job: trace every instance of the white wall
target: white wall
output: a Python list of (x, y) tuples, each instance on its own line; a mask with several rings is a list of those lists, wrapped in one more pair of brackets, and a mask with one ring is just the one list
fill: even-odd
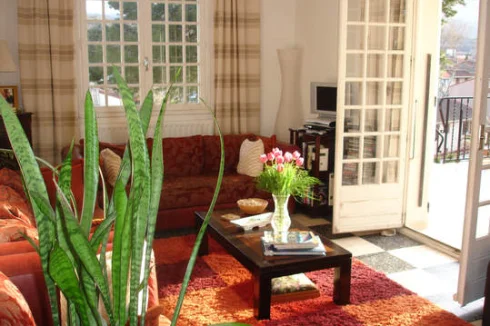
[[(17, 0), (0, 0), (0, 39), (7, 40), (9, 48), (15, 64), (17, 65), (17, 69), (19, 69), (18, 53), (17, 30)], [(0, 72), (0, 85), (15, 85), (20, 86), (20, 78), (19, 71), (15, 72), (7, 73)], [(19, 88), (19, 95), (20, 105), (22, 105), (21, 97)]]
[(290, 47), (297, 47), (301, 49), (301, 67), (299, 95), (301, 99), (303, 116), (307, 117), (310, 109), (310, 82), (314, 81), (321, 82), (337, 82), (338, 34), (338, 12), (339, 0), (265, 0), (260, 2), (262, 7), (261, 26), (261, 53), (262, 57), (261, 66), (261, 134), (266, 136), (273, 134), (275, 121), (281, 94), (281, 77), (277, 54), (278, 49)]

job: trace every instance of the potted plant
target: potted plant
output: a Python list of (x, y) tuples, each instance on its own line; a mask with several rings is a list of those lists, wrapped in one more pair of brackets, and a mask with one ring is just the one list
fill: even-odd
[[(105, 219), (91, 235), (92, 218), (96, 200), (99, 177), (99, 152), (96, 114), (90, 93), (87, 92), (85, 101), (84, 202), (80, 217), (71, 193), (71, 155), (73, 141), (67, 156), (59, 169), (51, 167), (57, 176), (55, 181), (57, 192), (55, 208), (51, 207), (43, 179), (36, 159), (17, 117), (5, 100), (0, 97), (0, 109), (13, 150), (20, 167), (26, 194), (34, 212), (39, 236), (39, 246), (29, 239), (39, 253), (51, 305), (53, 324), (60, 325), (60, 317), (57, 296), (58, 289), (67, 300), (68, 325), (119, 325), (145, 323), (146, 307), (138, 314), (138, 295), (142, 292), (142, 302), (146, 302), (146, 291), (149, 274), (149, 264), (159, 202), (164, 174), (162, 142), (154, 141), (151, 160), (145, 142), (153, 105), (153, 95), (150, 90), (143, 103), (141, 109), (137, 110), (130, 91), (117, 69), (113, 69), (122, 99), (128, 123), (129, 139), (112, 196), (109, 199), (103, 183)], [(224, 170), (224, 159), (223, 140), (218, 126), (221, 144), (221, 163), (215, 191), (205, 222), (198, 234), (186, 272), (172, 323), (176, 323), (201, 241), (216, 201)], [(106, 256), (109, 231), (114, 230), (112, 253), (112, 286), (109, 285), (106, 264)], [(172, 90), (171, 85), (159, 112), (153, 139), (162, 139), (161, 128), (167, 100)], [(106, 321), (97, 307), (100, 299), (108, 316)], [(130, 194), (125, 191), (131, 176)]]

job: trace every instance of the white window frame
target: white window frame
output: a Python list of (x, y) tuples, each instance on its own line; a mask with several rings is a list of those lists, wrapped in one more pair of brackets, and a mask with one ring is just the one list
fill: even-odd
[[(200, 0), (198, 4), (199, 26), (199, 65), (199, 96), (212, 106), (214, 102), (213, 93), (213, 70), (213, 29), (214, 1)], [(77, 84), (77, 105), (80, 124), (80, 132), (83, 139), (84, 123), (84, 108), (85, 94), (89, 88), (88, 73), (88, 51), (86, 9), (86, 1), (75, 1), (75, 34), (76, 46), (75, 50), (76, 68), (78, 77)], [(138, 33), (140, 75), (139, 79), (141, 104), (152, 86), (152, 68), (151, 59), (152, 55), (151, 24), (138, 26)], [(98, 137), (102, 140), (123, 142), (126, 134), (126, 122), (124, 110), (122, 106), (104, 106), (96, 108), (99, 125), (99, 131), (109, 128), (115, 131), (118, 130), (119, 134), (112, 137)], [(202, 103), (168, 104), (166, 114), (166, 121), (177, 121), (182, 124), (186, 121), (192, 122), (198, 119), (210, 119), (209, 112)], [(133, 0), (139, 2), (138, 20), (147, 18), (151, 23), (151, 3), (159, 0)], [(144, 62), (144, 57), (148, 57), (150, 64), (148, 72), (145, 71)], [(152, 116), (158, 116), (159, 105), (154, 105)], [(153, 124), (157, 119), (152, 119)], [(124, 56), (124, 50), (120, 54)]]

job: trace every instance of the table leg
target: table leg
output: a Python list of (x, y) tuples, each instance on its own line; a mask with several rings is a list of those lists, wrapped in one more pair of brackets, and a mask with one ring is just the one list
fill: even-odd
[[(208, 236), (207, 231), (203, 236), (199, 249), (198, 254), (198, 256), (208, 255)], [(203, 223), (202, 219), (196, 215), (195, 218), (195, 223), (196, 235), (198, 234)]]
[(340, 264), (340, 266), (335, 268), (334, 275), (334, 279), (333, 300), (336, 304), (341, 305), (350, 304), (350, 296), (351, 274), (351, 259), (349, 259)]
[(253, 299), (254, 305), (254, 315), (256, 319), (270, 319), (271, 293), (271, 278), (260, 274), (259, 272), (253, 274), (254, 291), (254, 295)]

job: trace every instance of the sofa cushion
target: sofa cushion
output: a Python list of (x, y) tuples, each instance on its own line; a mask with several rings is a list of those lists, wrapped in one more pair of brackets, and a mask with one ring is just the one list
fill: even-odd
[[(245, 139), (254, 140), (258, 138), (262, 139), (264, 146), (264, 151), (267, 152), (271, 151), (276, 145), (276, 140), (275, 136), (268, 137), (258, 136), (251, 134), (243, 134), (239, 135), (224, 135), (223, 138), (225, 150), (225, 172), (235, 172), (239, 161), (239, 155), (241, 144)], [(203, 144), (204, 156), (203, 169), (204, 173), (215, 172), (219, 171), (220, 155), (220, 145), (219, 136), (203, 136)]]
[(24, 240), (23, 234), (25, 234), (31, 238), (31, 239), (38, 240), (38, 236), (37, 229), (33, 226), (28, 225), (23, 222), (19, 220), (9, 219), (0, 219), (0, 243), (13, 242), (13, 241)]
[(188, 176), (195, 176), (200, 174), (202, 170), (203, 152), (202, 140), (203, 140), (201, 135), (197, 135), (195, 136), (186, 137), (164, 138), (162, 139), (164, 166), (164, 173), (165, 177)]
[[(160, 202), (159, 210), (190, 207), (207, 206), (211, 203), (218, 175), (212, 174), (190, 177), (168, 178), (164, 180)], [(254, 178), (248, 176), (235, 173), (227, 173), (223, 179), (218, 199), (217, 204), (231, 203), (235, 203), (238, 199), (254, 197), (265, 198), (271, 198), (267, 193), (258, 191), (256, 188)]]
[(260, 155), (264, 153), (264, 145), (262, 140), (259, 138), (254, 141), (246, 139), (242, 142), (240, 149), (239, 157), (239, 161), (237, 167), (237, 173), (244, 174), (253, 177), (258, 177), (263, 170), (263, 164), (260, 160)]
[(100, 152), (100, 156), (102, 163), (102, 171), (106, 182), (113, 187), (114, 187), (120, 169), (121, 163), (121, 157), (119, 156), (110, 149), (106, 148)]
[(17, 287), (13, 284), (7, 276), (0, 272), (0, 325), (36, 325), (35, 321), (28, 304)]
[(18, 194), (25, 198), (24, 190), (21, 177), (19, 173), (16, 171), (6, 168), (2, 168), (4, 169), (0, 169), (0, 185), (5, 185), (10, 187), (15, 190)]
[(36, 226), (34, 215), (30, 207), (27, 203), (23, 196), (19, 195), (19, 193), (13, 189), (8, 186), (4, 185), (0, 185), (0, 219), (9, 219), (18, 220), (28, 226)]

